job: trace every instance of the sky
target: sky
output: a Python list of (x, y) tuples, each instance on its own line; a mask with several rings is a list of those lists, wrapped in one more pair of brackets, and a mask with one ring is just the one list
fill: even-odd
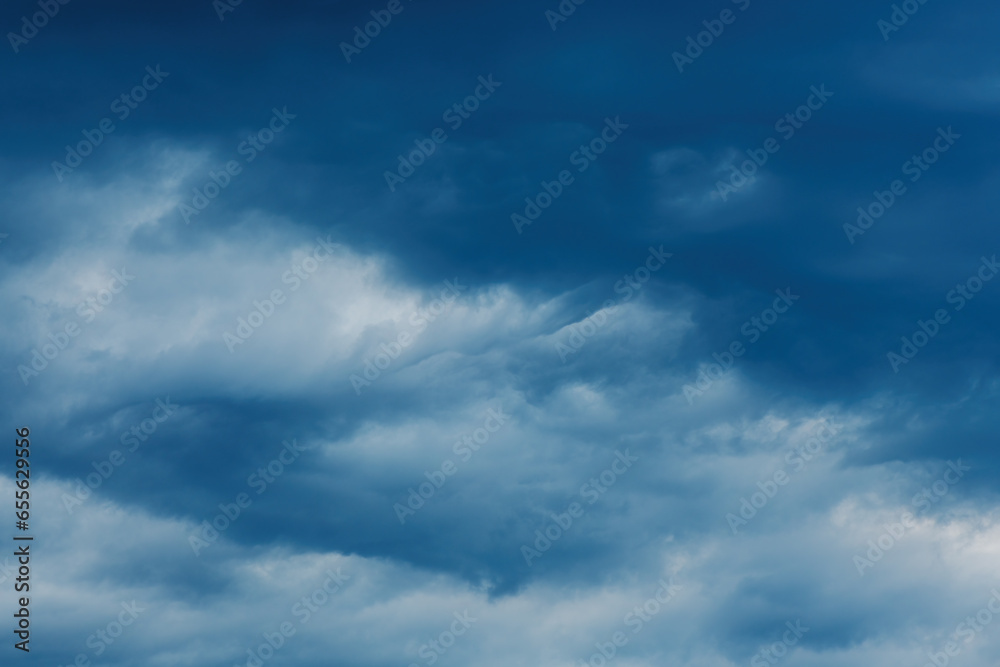
[[(7, 436), (30, 441), (30, 528), (15, 528), (16, 452), (0, 463), (7, 545), (0, 557), (5, 665), (476, 667), (680, 667), (1000, 664), (1000, 498), (997, 238), (1000, 58), (995, 46), (1000, 7), (982, 0), (810, 3), (728, 0), (680, 3), (585, 0), (489, 3), (407, 0), (181, 0), (174, 2), (11, 0), (0, 7), (3, 34), (0, 172), (0, 399)], [(28, 605), (17, 591), (16, 536), (32, 535)], [(19, 649), (15, 612), (30, 610), (30, 641)]]

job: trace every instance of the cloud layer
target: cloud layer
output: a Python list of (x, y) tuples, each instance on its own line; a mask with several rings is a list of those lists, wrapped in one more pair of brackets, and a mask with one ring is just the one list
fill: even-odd
[[(1000, 652), (992, 609), (1000, 604), (996, 435), (998, 283), (995, 266), (997, 55), (991, 45), (998, 8), (975, 2), (920, 5), (903, 20), (890, 3), (776, 7), (745, 0), (676, 8), (653, 2), (530, 4), (295, 2), (267, 5), (220, 0), (156, 7), (120, 2), (64, 5), (32, 32), (37, 3), (15, 2), (0, 13), (13, 38), (7, 67), (0, 253), (0, 362), (6, 423), (32, 429), (33, 574), (32, 664), (185, 665), (676, 665), (803, 664), (995, 664)], [(14, 559), (0, 562), (4, 590), (13, 588)], [(13, 497), (14, 477), (4, 473), (0, 497)]]

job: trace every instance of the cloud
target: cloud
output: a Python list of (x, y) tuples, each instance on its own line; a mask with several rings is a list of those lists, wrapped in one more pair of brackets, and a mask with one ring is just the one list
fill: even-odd
[[(853, 3), (792, 9), (751, 4), (680, 74), (671, 57), (723, 10), (691, 6), (582, 4), (553, 31), (543, 5), (408, 4), (348, 64), (339, 46), (387, 6), (303, 0), (275, 5), (241, 3), (221, 21), (211, 3), (166, 9), (119, 2), (64, 7), (8, 64), (6, 94), (0, 258), (2, 396), (10, 424), (32, 428), (33, 660), (68, 665), (82, 652), (97, 665), (521, 664), (722, 667), (769, 655), (800, 665), (927, 664), (954, 639), (964, 664), (985, 667), (998, 654), (992, 622), (977, 620), (996, 583), (996, 288), (986, 283), (897, 374), (886, 359), (995, 253), (994, 58), (987, 41), (992, 12), (971, 3), (925, 5), (887, 42), (876, 24), (892, 9)], [(100, 121), (146, 66), (159, 65), (170, 77), (61, 181), (51, 168)], [(474, 89), (480, 75), (503, 82), (394, 192), (384, 175)], [(843, 232), (947, 126), (962, 137), (852, 244)], [(721, 188), (816, 87), (835, 95), (732, 192)], [(574, 181), (519, 235), (510, 221), (565, 169)], [(571, 157), (619, 116), (628, 129), (584, 168)], [(250, 160), (239, 149), (285, 108), (296, 117)], [(794, 306), (770, 321), (777, 290), (796, 294)], [(6, 22), (13, 31), (35, 6), (11, 7)], [(664, 581), (679, 585), (667, 603), (655, 598)], [(788, 626), (809, 628), (790, 644)]]

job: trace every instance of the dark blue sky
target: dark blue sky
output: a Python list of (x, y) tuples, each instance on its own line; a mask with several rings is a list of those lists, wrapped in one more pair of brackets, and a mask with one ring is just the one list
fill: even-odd
[[(782, 3), (742, 0), (691, 3), (331, 1), (43, 2), (4, 3), (0, 236), (3, 408), (8, 425), (32, 428), (37, 604), (32, 653), (11, 658), (30, 664), (186, 665), (252, 664), (248, 648), (270, 665), (579, 665), (623, 631), (613, 662), (638, 666), (926, 664), (953, 640), (964, 666), (991, 667), (1000, 657), (996, 628), (958, 625), (987, 605), (997, 580), (997, 316), (999, 55), (994, 47), (1000, 9), (988, 2)], [(134, 600), (145, 609), (113, 644), (88, 639)], [(641, 624), (626, 615), (672, 580), (679, 587)], [(295, 630), (268, 658), (257, 647), (285, 621)], [(296, 602), (324, 589), (330, 600), (299, 614)]]

